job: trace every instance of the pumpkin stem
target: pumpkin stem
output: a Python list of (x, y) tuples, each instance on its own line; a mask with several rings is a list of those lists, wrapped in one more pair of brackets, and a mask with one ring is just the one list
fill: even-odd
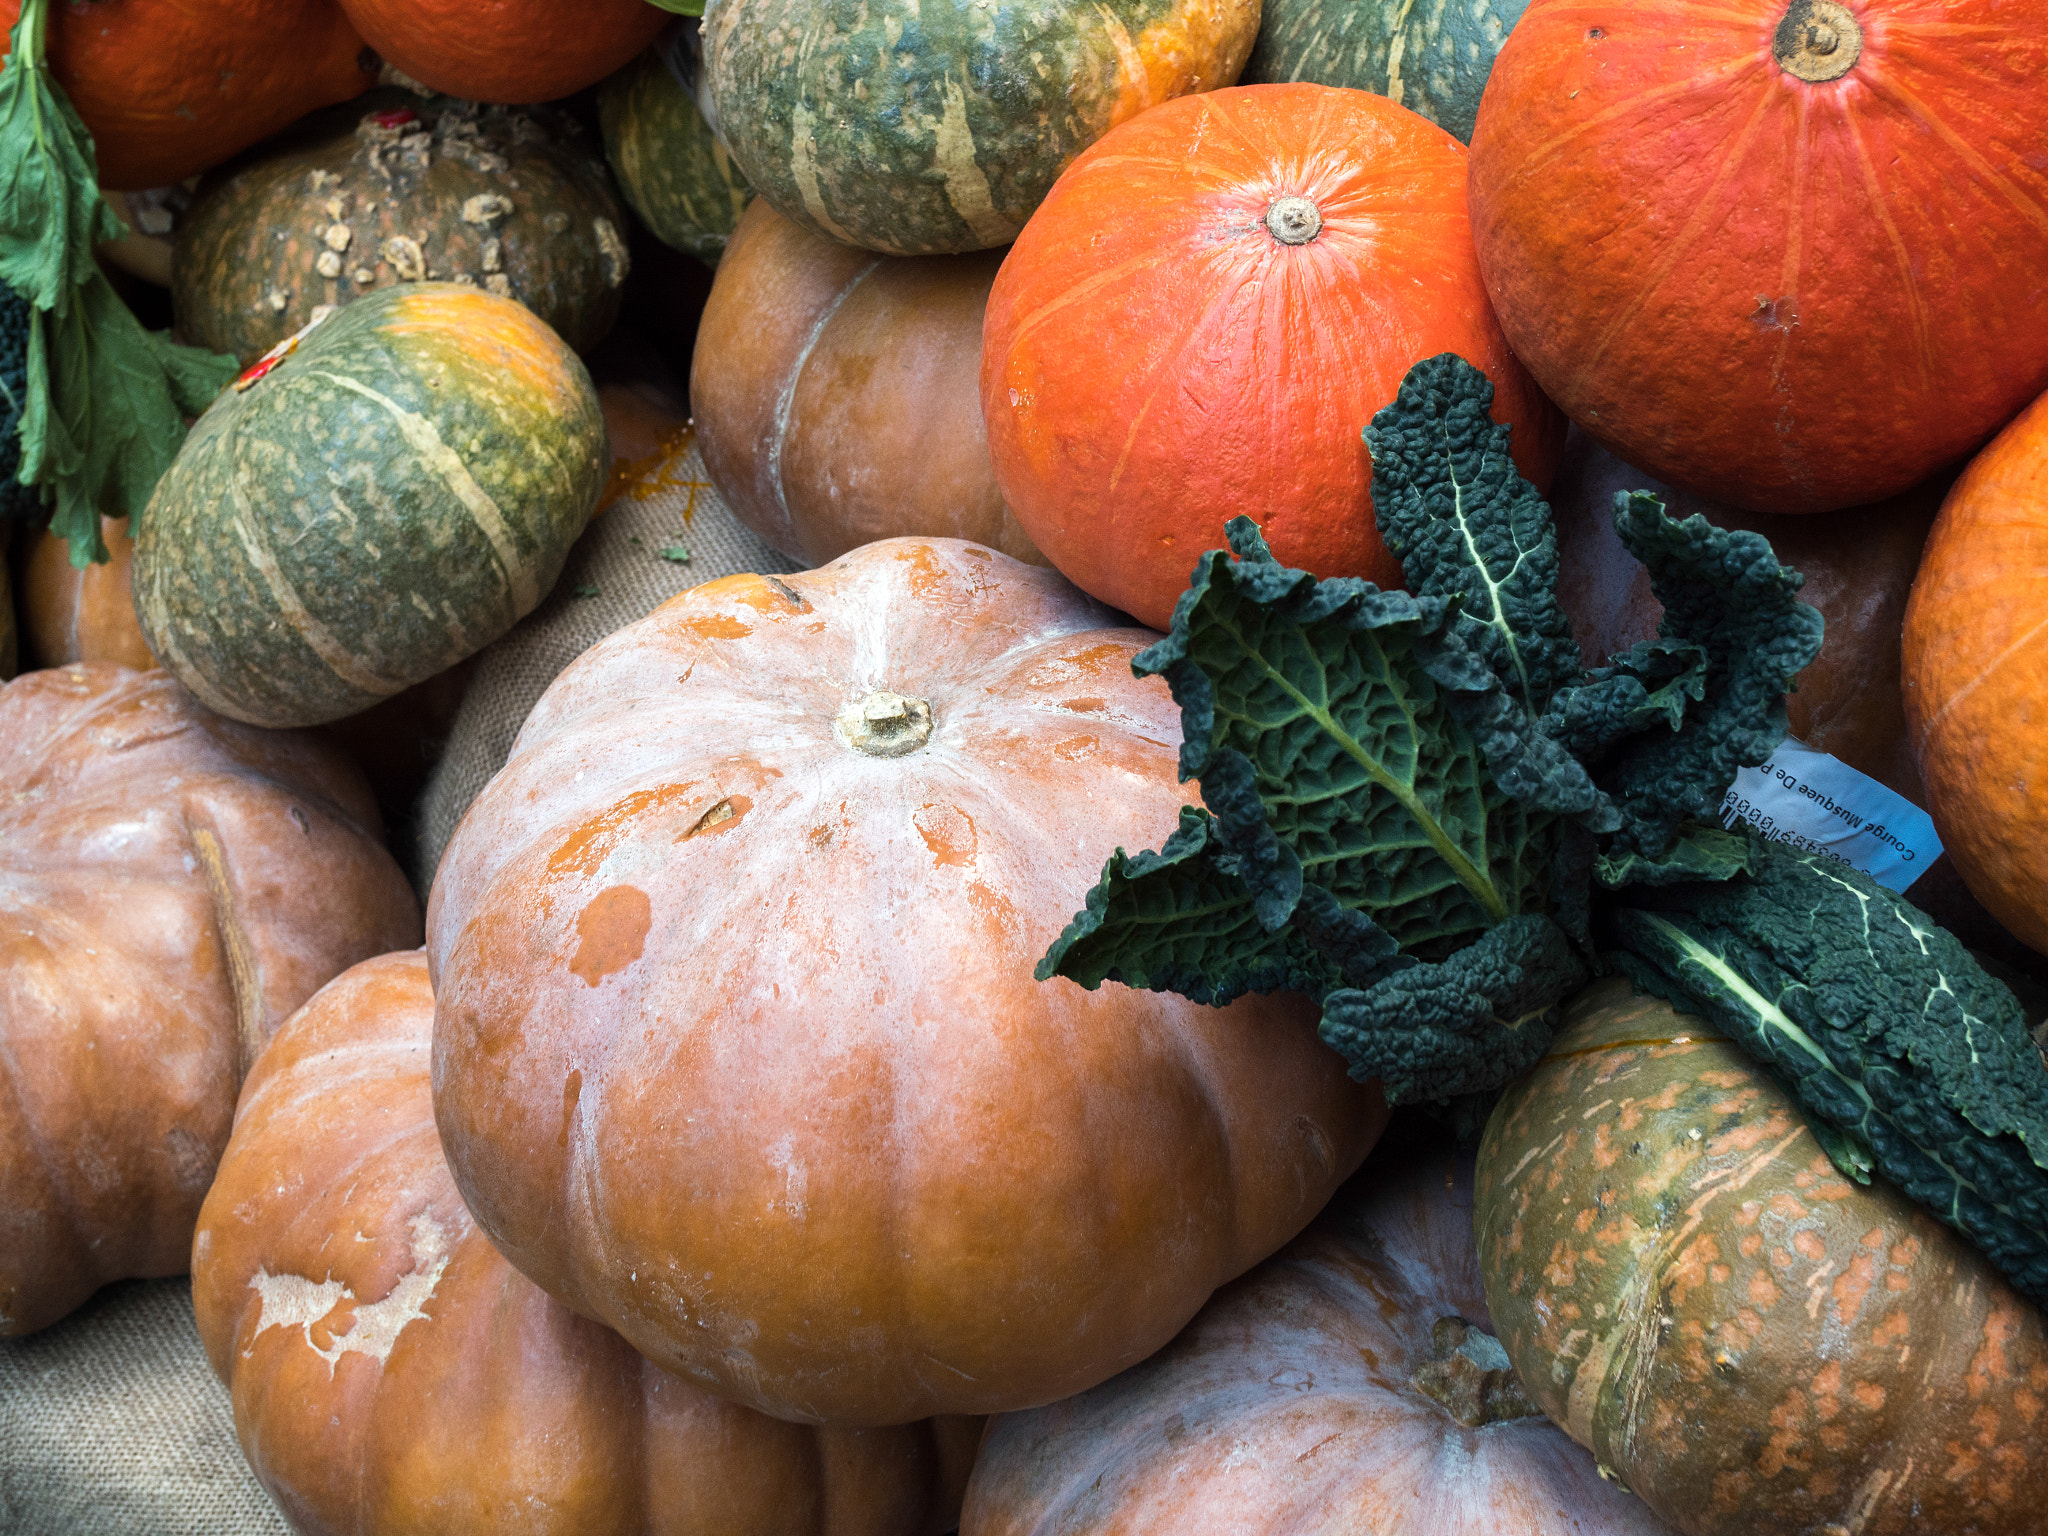
[(1314, 239), (1321, 229), (1323, 220), (1317, 205), (1305, 196), (1291, 195), (1276, 199), (1270, 206), (1264, 221), (1270, 233), (1280, 242), (1290, 245), (1303, 245)]
[(1476, 1429), (1495, 1423), (1538, 1415), (1542, 1412), (1529, 1398), (1516, 1377), (1506, 1351), (1497, 1339), (1453, 1315), (1439, 1318), (1432, 1329), (1432, 1359), (1421, 1366), (1411, 1378), (1412, 1384), (1466, 1428)]
[(901, 756), (922, 747), (929, 738), (933, 727), (932, 711), (927, 700), (902, 696), (886, 690), (878, 690), (847, 706), (835, 719), (835, 730), (848, 745), (868, 755), (883, 757)]
[(1846, 7), (1835, 0), (1792, 0), (1774, 35), (1774, 55), (1786, 73), (1808, 83), (1826, 83), (1847, 74), (1860, 58), (1863, 34), (1860, 25)]

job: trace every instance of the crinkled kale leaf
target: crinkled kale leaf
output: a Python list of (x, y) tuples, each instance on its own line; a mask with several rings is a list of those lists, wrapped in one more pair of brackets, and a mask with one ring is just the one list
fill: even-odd
[(1871, 1167), (1970, 1239), (2036, 1304), (2048, 1306), (2048, 1073), (2012, 992), (1984, 972), (1956, 938), (1897, 895), (1845, 864), (1775, 843), (1762, 845), (1755, 874), (1724, 883), (1631, 890), (1629, 902), (1608, 914), (1618, 962), (1640, 985), (1724, 1028), (1789, 1087), (1843, 1171), (1866, 1182)]

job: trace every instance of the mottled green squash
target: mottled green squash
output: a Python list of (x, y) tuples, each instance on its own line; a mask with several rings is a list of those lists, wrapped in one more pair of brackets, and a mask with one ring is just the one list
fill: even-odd
[(1242, 77), (1242, 84), (1304, 82), (1366, 90), (1392, 99), (1469, 143), (1482, 94), (1496, 55), (1530, 0), (1476, 0), (1452, 5), (1443, 0), (1266, 0), (1260, 34)]
[(1234, 84), (1257, 31), (1261, 0), (1110, 0), (1083, 6), (1048, 0), (709, 0), (703, 24), (705, 66), (717, 129), (753, 187), (782, 214), (827, 238), (892, 254), (940, 254), (996, 247), (1012, 241), (1068, 162), (1110, 128), (1161, 100)]
[(650, 49), (604, 82), (597, 98), (606, 154), (625, 198), (649, 230), (662, 241), (715, 267), (752, 193), (745, 178), (704, 117), (695, 90), (684, 82), (702, 67), (695, 21), (686, 21), (678, 33)]
[(442, 280), (468, 284), (523, 302), (580, 352), (601, 342), (618, 316), (628, 262), (624, 213), (596, 144), (572, 118), (544, 108), (499, 107), (385, 91), (315, 117), (210, 178), (182, 222), (172, 261), (173, 310), (183, 339), (251, 362), (308, 323), (321, 306), (341, 306), (369, 291), (411, 281)]
[(141, 517), (132, 572), (137, 613), (151, 650), (190, 691), (220, 713), (265, 726), (312, 725), (358, 712), (478, 651), (539, 603), (598, 501), (607, 468), (605, 425), (587, 372), (574, 354), (524, 307), (474, 287), (426, 282), (377, 290), (309, 329), (281, 359), (255, 367), (202, 416)]

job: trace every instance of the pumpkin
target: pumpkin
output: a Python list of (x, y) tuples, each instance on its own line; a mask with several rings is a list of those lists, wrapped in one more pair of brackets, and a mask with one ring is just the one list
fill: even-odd
[(1115, 1536), (1343, 1531), (1386, 1536), (1669, 1536), (1669, 1529), (1638, 1501), (1601, 1480), (1591, 1459), (1526, 1399), (1491, 1334), (1473, 1246), (1471, 1157), (1421, 1148), (1379, 1150), (1303, 1235), (1215, 1297), (1165, 1350), (1082, 1396), (994, 1420), (975, 1466), (959, 1536), (1045, 1536), (1073, 1530)]
[(130, 592), (133, 545), (126, 518), (101, 517), (101, 537), (110, 559), (79, 569), (71, 564), (68, 540), (45, 530), (34, 537), (21, 570), (21, 618), (30, 656), (37, 667), (54, 667), (80, 662), (107, 662), (142, 671), (157, 665), (141, 635)]
[(406, 76), (434, 90), (469, 100), (513, 104), (545, 102), (575, 94), (620, 68), (653, 39), (670, 18), (664, 11), (639, 0), (582, 0), (570, 7), (551, 0), (354, 0), (338, 0), (341, 10), (375, 51)]
[(1045, 563), (1005, 505), (990, 462), (978, 394), (984, 308), (1001, 254), (887, 258), (820, 238), (758, 201), (747, 210), (717, 274), (698, 329), (689, 396), (707, 470), (727, 503), (768, 545), (819, 564), (876, 538), (923, 535), (967, 538), (1035, 563)]
[[(48, 64), (92, 135), (101, 185), (129, 191), (161, 187), (195, 176), (316, 108), (349, 99), (375, 85), (379, 62), (331, 0), (122, 0), (114, 3), (77, 3), (49, 4)], [(21, 0), (0, 0), (0, 59), (19, 16)]]
[(980, 390), (998, 486), (1027, 534), (1064, 574), (1095, 597), (1163, 629), (1200, 553), (1223, 544), (1223, 524), (1239, 513), (1258, 519), (1277, 559), (1324, 577), (1355, 576), (1398, 587), (1401, 571), (1374, 528), (1364, 427), (1416, 361), (1449, 351), (1480, 367), (1495, 383), (1494, 419), (1513, 425), (1515, 464), (1541, 490), (1549, 485), (1565, 427), (1510, 354), (1479, 281), (1465, 214), (1465, 152), (1449, 134), (1379, 96), (1314, 85), (1246, 86), (1166, 103), (1117, 129), (1074, 163), (1009, 253), (988, 301)]
[(744, 177), (701, 113), (694, 85), (702, 57), (693, 26), (668, 43), (649, 50), (602, 84), (598, 104), (606, 155), (625, 197), (647, 228), (665, 243), (716, 266), (752, 193)]
[(1248, 56), (1259, 22), (1260, 0), (1116, 0), (1085, 7), (1010, 0), (974, 6), (881, 0), (850, 10), (802, 0), (720, 0), (703, 18), (704, 60), (717, 129), (751, 185), (784, 216), (829, 239), (898, 255), (955, 253), (1003, 246), (1013, 240), (1071, 159), (1109, 129), (1158, 102), (1231, 84)]
[(173, 259), (172, 298), (182, 339), (251, 362), (308, 324), (318, 309), (339, 306), (377, 288), (427, 279), (468, 283), (527, 305), (578, 352), (601, 342), (616, 318), (630, 259), (622, 232), (626, 220), (603, 163), (571, 118), (545, 109), (501, 108), (388, 92), (319, 118), (207, 182), (182, 221)]
[[(5, 579), (0, 579), (0, 683), (11, 679), (17, 670), (19, 655), (19, 645), (11, 582)], [(0, 526), (0, 551), (4, 551), (10, 539), (12, 527)], [(5, 573), (0, 571), (0, 578), (4, 578)]]
[(1928, 810), (1970, 890), (2006, 927), (2037, 951), (2048, 952), (2048, 811), (2043, 811), (2044, 737), (2048, 737), (2048, 508), (2048, 395), (2028, 408), (1975, 458), (1950, 492), (1931, 531), (1903, 621), (1904, 702), (1913, 757), (1926, 784)]
[(869, 544), (822, 569), (783, 577), (734, 576), (695, 587), (583, 653), (536, 704), (506, 765), (472, 804), (440, 862), (429, 906), (436, 1002), (435, 1119), (468, 1209), (511, 1262), (573, 1310), (606, 1322), (659, 1364), (732, 1399), (791, 1420), (870, 1425), (1026, 1406), (1084, 1390), (1166, 1344), (1214, 1289), (1293, 1237), (1366, 1153), (1385, 1118), (1377, 1088), (1350, 1082), (1300, 997), (1249, 998), (1219, 1010), (1164, 994), (1032, 980), (1032, 970), (1096, 876), (1101, 847), (1162, 837), (1176, 822), (1178, 713), (1163, 684), (1129, 671), (1150, 632), (1102, 627), (1110, 617), (1051, 573), (961, 541), (895, 539)]
[(1966, 1241), (1881, 1180), (1861, 1188), (1837, 1172), (1793, 1101), (1746, 1053), (1704, 1023), (1609, 978), (1574, 999), (1547, 1058), (1501, 1097), (1480, 1145), (1474, 1218), (1487, 1303), (1508, 1356), (1527, 1391), (1617, 1478), (1688, 1536), (1853, 1532), (1860, 1536), (2017, 1536), (2038, 1530), (2048, 1491), (2048, 1463), (2037, 1454), (2038, 1408), (2048, 1388), (2048, 1338), (2041, 1318)]
[(1994, 0), (1751, 0), (1704, 9), (1672, 0), (1535, 0), (1504, 45), (1484, 97), (1472, 145), (1471, 210), (1480, 261), (1509, 342), (1552, 399), (1621, 458), (1670, 483), (1751, 511), (1803, 513), (1867, 504), (1903, 492), (1981, 443), (2048, 383), (2048, 163), (2039, 156), (2048, 38), (2033, 16)]
[(1467, 7), (1419, 7), (1407, 0), (1265, 0), (1258, 40), (1240, 78), (1244, 84), (1305, 82), (1367, 90), (1404, 105), (1469, 144), (1483, 88), (1502, 43), (1529, 0), (1478, 0)]
[(233, 1397), (237, 1435), (257, 1476), (300, 1531), (358, 1536), (517, 1530), (531, 1535), (914, 1536), (951, 1529), (981, 1424), (956, 1418), (887, 1429), (812, 1428), (784, 1423), (713, 1397), (656, 1368), (605, 1327), (571, 1313), (512, 1270), (464, 1211), (436, 1137), (428, 1072), (434, 1007), (425, 958), (418, 951), (366, 960), (330, 983), (285, 1024), (249, 1075), (226, 1152), (193, 1236), (193, 1307), (212, 1366)]
[(56, 1320), (109, 1280), (184, 1273), (195, 1219), (227, 1137), (240, 1078), (264, 1040), (315, 990), (353, 962), (413, 942), (421, 930), (418, 903), (380, 838), (375, 806), (354, 767), (306, 737), (243, 727), (200, 708), (164, 674), (94, 664), (27, 673), (0, 691), (0, 879), (0, 1231), (0, 1334), (28, 1333)]
[(507, 630), (546, 593), (602, 492), (607, 465), (603, 420), (587, 371), (555, 334), (515, 301), (449, 282), (375, 289), (285, 345), (292, 349), (253, 367), (201, 417), (150, 500), (135, 544), (133, 589), (144, 636), (154, 654), (211, 709), (261, 725), (311, 725), (355, 713), (451, 666)]

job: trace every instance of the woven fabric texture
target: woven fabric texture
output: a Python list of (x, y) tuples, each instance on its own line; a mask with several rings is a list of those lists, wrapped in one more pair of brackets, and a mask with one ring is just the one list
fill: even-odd
[(194, 1322), (188, 1278), (110, 1284), (61, 1322), (21, 1339), (0, 1340), (0, 1532), (28, 1536), (284, 1536), (291, 1529), (249, 1470), (235, 1438), (229, 1396), (208, 1365)]
[[(520, 727), (545, 689), (582, 651), (688, 588), (719, 577), (745, 572), (784, 574), (802, 567), (772, 550), (740, 522), (710, 483), (691, 430), (685, 427), (646, 463), (630, 467), (615, 497), (571, 550), (563, 575), (540, 607), (481, 654), (443, 756), (434, 771), (421, 802), (415, 884), (428, 891), (433, 871), (468, 806), (507, 759)], [(671, 558), (674, 551), (687, 551), (688, 561)]]

